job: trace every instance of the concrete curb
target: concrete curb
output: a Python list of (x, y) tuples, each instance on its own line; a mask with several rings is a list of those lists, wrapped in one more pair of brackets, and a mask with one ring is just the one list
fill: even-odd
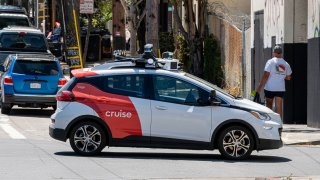
[(283, 124), (282, 138), (283, 142), (286, 145), (295, 145), (312, 146), (316, 146), (320, 145), (320, 129), (308, 127), (307, 125)]

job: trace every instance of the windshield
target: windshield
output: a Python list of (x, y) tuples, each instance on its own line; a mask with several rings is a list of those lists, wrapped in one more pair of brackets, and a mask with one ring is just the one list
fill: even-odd
[(219, 91), (219, 92), (232, 98), (236, 98), (224, 90), (213, 84), (209, 82), (195, 76), (191, 74), (187, 73), (183, 74), (187, 77), (188, 77), (208, 86), (213, 89)]
[(24, 26), (28, 27), (30, 26), (27, 18), (23, 18), (11, 17), (0, 17), (1, 21), (0, 22), (0, 29), (2, 29), (9, 26)]
[(17, 60), (15, 64), (13, 69), (13, 73), (19, 74), (34, 75), (58, 75), (59, 73), (58, 66), (57, 68), (57, 63), (52, 61), (33, 61), (21, 60)]
[(45, 52), (47, 51), (47, 47), (44, 36), (41, 34), (37, 34), (19, 33), (3, 33), (1, 37), (0, 38), (0, 49), (2, 50), (6, 50), (17, 51), (15, 50), (22, 51), (40, 51)]

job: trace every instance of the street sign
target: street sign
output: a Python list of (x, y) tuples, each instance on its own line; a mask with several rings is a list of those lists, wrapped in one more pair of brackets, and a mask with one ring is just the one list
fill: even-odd
[(80, 0), (80, 14), (93, 14), (94, 12), (94, 0)]

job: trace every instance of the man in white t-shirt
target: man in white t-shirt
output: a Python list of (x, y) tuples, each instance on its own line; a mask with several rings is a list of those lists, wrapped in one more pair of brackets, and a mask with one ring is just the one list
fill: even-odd
[(289, 64), (282, 58), (282, 50), (281, 46), (277, 45), (276, 45), (273, 50), (273, 55), (274, 57), (272, 59), (268, 60), (265, 66), (264, 73), (263, 77), (262, 77), (259, 85), (255, 91), (260, 93), (260, 92), (263, 86), (266, 99), (266, 104), (271, 110), (272, 108), (274, 98), (275, 100), (275, 104), (276, 112), (282, 117), (283, 112), (282, 107), (283, 99), (285, 92), (285, 80), (290, 80), (291, 78), (292, 71)]

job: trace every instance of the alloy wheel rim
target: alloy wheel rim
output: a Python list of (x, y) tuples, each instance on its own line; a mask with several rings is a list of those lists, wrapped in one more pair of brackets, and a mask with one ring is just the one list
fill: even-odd
[(89, 153), (94, 151), (99, 148), (99, 147), (101, 143), (101, 134), (98, 129), (93, 126), (89, 125), (86, 125), (79, 127), (75, 133), (74, 138), (74, 143), (75, 145), (80, 151)]
[(223, 139), (223, 147), (226, 153), (231, 156), (234, 157), (240, 157), (244, 155), (248, 152), (251, 145), (249, 136), (243, 131), (239, 130), (232, 130), (225, 135)]

